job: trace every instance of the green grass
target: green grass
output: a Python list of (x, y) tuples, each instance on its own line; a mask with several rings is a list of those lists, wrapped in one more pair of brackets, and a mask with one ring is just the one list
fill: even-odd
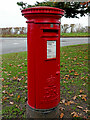
[[(4, 118), (5, 117), (10, 117), (8, 118), (12, 117), (13, 118), (21, 116), (19, 117), (21, 118), (25, 117), (26, 108), (25, 108), (27, 92), (27, 87), (26, 89), (27, 83), (26, 84), (27, 78), (27, 54), (26, 52), (22, 52), (20, 53), (16, 53), (6, 54), (2, 56), (3, 62), (3, 73), (2, 78), (3, 76), (4, 80), (2, 83), (3, 87), (2, 86), (2, 93), (5, 89), (6, 93), (3, 93), (3, 98), (2, 96), (3, 104), (3, 110), (2, 110)], [(11, 104), (10, 103), (10, 102), (14, 102), (13, 105)], [(11, 96), (8, 94), (13, 94), (13, 96)], [(4, 86), (8, 85), (9, 86), (5, 87)], [(9, 97), (8, 98), (8, 99), (5, 98)]]
[[(61, 75), (60, 85), (61, 101), (64, 99), (66, 104), (69, 101), (74, 101), (75, 104), (65, 105), (64, 103), (60, 103), (60, 106), (65, 108), (64, 112), (63, 110), (64, 116), (64, 118), (66, 118), (68, 114), (68, 119), (72, 117), (71, 113), (74, 111), (78, 113), (82, 113), (80, 117), (89, 116), (83, 111), (87, 108), (88, 104), (87, 102), (88, 94), (88, 89), (87, 91), (88, 83), (88, 75), (89, 77), (88, 70), (88, 45), (86, 44), (83, 45), (75, 45), (73, 46), (61, 47), (61, 54), (60, 61), (61, 71), (60, 69)], [(27, 52), (22, 52), (18, 53), (2, 54), (2, 63), (3, 61), (2, 68), (2, 77), (5, 79), (2, 79), (2, 103), (3, 107), (2, 111), (3, 115), (1, 115), (5, 118), (17, 118), (15, 117), (21, 118), (25, 118), (27, 95)], [(80, 95), (86, 95), (86, 101), (79, 96)], [(78, 105), (83, 107), (82, 111), (78, 108), (77, 107)], [(75, 100), (73, 100), (74, 95), (75, 96), (77, 96)], [(13, 101), (13, 104), (10, 104), (10, 102), (12, 103)], [(81, 94), (80, 91), (80, 90), (82, 90)]]
[[(90, 33), (61, 33), (61, 37), (85, 37), (90, 36)], [(9, 35), (5, 34), (7, 35), (0, 35), (0, 37), (27, 37), (27, 35), (25, 34), (17, 34), (13, 35), (15, 34)]]
[[(74, 45), (76, 46), (61, 47), (61, 78), (64, 78), (61, 80), (61, 84), (63, 84), (63, 81), (66, 81), (66, 83), (64, 83), (64, 86), (67, 86), (67, 84), (71, 86), (71, 85), (75, 84), (76, 85), (80, 88), (82, 88), (82, 84), (83, 86), (84, 82), (88, 81), (86, 79), (88, 75), (88, 45)], [(69, 86), (68, 87), (69, 89)], [(78, 92), (78, 89), (77, 90)]]
[[(87, 116), (85, 117), (89, 116), (84, 112), (82, 111), (87, 108), (88, 104), (87, 100), (88, 98), (88, 83), (89, 85), (88, 80), (89, 75), (88, 72), (88, 45), (86, 44), (82, 45), (74, 45), (65, 47), (61, 47), (61, 54), (60, 61), (61, 71), (60, 69), (61, 76), (60, 74), (61, 78), (60, 83), (61, 88), (60, 92), (61, 90), (61, 100), (65, 99), (67, 104), (68, 101), (73, 101), (76, 103), (74, 105), (70, 104), (69, 109), (65, 104), (61, 104), (61, 106), (65, 108), (66, 111), (64, 113), (65, 115), (67, 110), (69, 113), (68, 117), (71, 118), (71, 112), (76, 111), (74, 112), (81, 114), (79, 113), (83, 114), (78, 117), (80, 117)], [(84, 108), (81, 111), (78, 107), (77, 109), (78, 104)], [(80, 94), (81, 95), (86, 95), (86, 99), (85, 97), (84, 100), (82, 96), (80, 98)], [(76, 99), (74, 100), (73, 97), (76, 96)], [(70, 111), (68, 110), (71, 109)]]
[(5, 35), (0, 35), (0, 37), (27, 37), (27, 34), (13, 34), (11, 35), (7, 34)]
[(79, 37), (77, 36), (81, 37), (84, 36), (82, 37), (89, 36), (90, 36), (90, 33), (61, 33), (61, 36), (64, 37), (71, 37), (69, 36), (74, 37)]

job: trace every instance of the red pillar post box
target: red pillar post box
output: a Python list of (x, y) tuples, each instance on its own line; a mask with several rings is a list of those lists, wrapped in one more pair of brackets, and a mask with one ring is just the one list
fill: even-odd
[[(50, 7), (34, 7), (30, 8), (22, 10), (22, 16), (23, 14), (25, 18), (27, 18), (28, 29), (27, 30), (27, 35), (28, 55), (28, 103), (27, 101), (28, 107), (28, 111), (29, 117), (44, 117), (49, 118), (47, 117), (52, 117), (56, 116), (57, 112), (57, 107), (60, 101), (60, 23), (59, 18), (61, 18), (63, 14), (64, 16), (64, 11), (61, 9)], [(48, 113), (44, 115), (43, 113)]]

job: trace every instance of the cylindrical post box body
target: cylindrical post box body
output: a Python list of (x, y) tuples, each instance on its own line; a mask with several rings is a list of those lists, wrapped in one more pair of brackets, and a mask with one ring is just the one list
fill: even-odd
[(63, 14), (64, 16), (64, 11), (60, 9), (51, 7), (34, 7), (30, 8), (22, 10), (22, 13), (27, 20), (28, 27), (27, 31), (27, 35), (28, 57), (28, 104), (31, 108), (36, 109), (50, 109), (55, 107), (59, 104), (60, 100), (60, 23), (59, 18), (61, 18)]

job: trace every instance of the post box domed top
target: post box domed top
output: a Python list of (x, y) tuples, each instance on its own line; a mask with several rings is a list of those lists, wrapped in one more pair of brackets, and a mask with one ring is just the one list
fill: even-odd
[(22, 10), (22, 15), (32, 14), (36, 14), (34, 13), (39, 14), (53, 14), (62, 15), (60, 16), (64, 15), (64, 10), (57, 8), (45, 6), (41, 6), (37, 7), (33, 7), (25, 9)]
[(33, 22), (32, 21), (37, 23), (41, 22), (39, 23), (44, 22), (42, 23), (46, 22), (45, 23), (47, 22), (52, 23), (53, 22), (54, 23), (58, 23), (59, 18), (61, 18), (64, 14), (64, 10), (57, 8), (44, 6), (41, 6), (37, 7), (33, 7), (25, 9), (24, 9), (20, 12), (22, 12), (22, 16), (23, 14), (25, 18), (27, 18), (28, 21), (27, 20), (27, 24), (29, 22)]

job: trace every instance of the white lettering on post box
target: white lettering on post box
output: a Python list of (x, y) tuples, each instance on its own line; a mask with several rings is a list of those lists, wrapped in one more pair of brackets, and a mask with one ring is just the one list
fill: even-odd
[(56, 41), (47, 41), (47, 59), (50, 58), (56, 58)]

